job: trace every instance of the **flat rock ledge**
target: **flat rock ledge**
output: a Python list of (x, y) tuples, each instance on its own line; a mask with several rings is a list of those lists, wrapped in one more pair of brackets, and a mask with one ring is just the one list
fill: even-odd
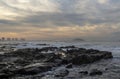
[[(20, 49), (16, 51), (9, 53), (7, 53), (0, 55), (0, 79), (19, 79), (18, 77), (25, 77), (20, 79), (26, 79), (26, 77), (27, 76), (31, 76), (27, 79), (36, 79), (40, 78), (44, 76), (43, 73), (48, 71), (52, 71), (53, 68), (61, 66), (66, 66), (66, 69), (68, 68), (72, 68), (72, 65), (76, 65), (79, 66), (79, 65), (92, 63), (98, 61), (102, 59), (106, 59), (113, 58), (112, 53), (107, 51), (101, 51), (92, 49), (78, 48), (74, 46), (68, 46), (64, 47), (46, 47), (39, 49), (38, 48), (34, 49), (30, 48), (24, 49)], [(61, 70), (60, 73), (58, 73), (54, 76), (59, 77), (63, 77), (69, 74), (69, 70)], [(94, 73), (91, 73), (91, 75), (94, 75)], [(38, 76), (35, 76), (36, 75)]]

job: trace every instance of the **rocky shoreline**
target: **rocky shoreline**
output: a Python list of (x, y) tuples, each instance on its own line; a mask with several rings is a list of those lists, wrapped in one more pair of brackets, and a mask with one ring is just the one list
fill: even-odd
[[(77, 48), (79, 47), (71, 46), (67, 46), (65, 47), (45, 47), (40, 49), (36, 48), (31, 48), (21, 49), (0, 55), (0, 79), (51, 79), (46, 77), (49, 75), (53, 77), (51, 78), (58, 79), (76, 79), (73, 77), (74, 78), (66, 77), (66, 76), (72, 72), (68, 70), (73, 68), (76, 66), (78, 67), (82, 65), (87, 65), (101, 60), (113, 58), (112, 53), (107, 51), (101, 51), (93, 49)], [(87, 75), (91, 76), (98, 75), (102, 75), (103, 72), (101, 70), (95, 69), (90, 70), (92, 71), (83, 70), (76, 73), (74, 74)]]

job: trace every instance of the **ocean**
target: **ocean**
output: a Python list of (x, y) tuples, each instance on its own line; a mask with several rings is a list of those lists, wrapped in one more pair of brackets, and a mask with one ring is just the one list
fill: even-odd
[[(96, 76), (92, 77), (88, 76), (80, 78), (82, 79), (115, 79), (113, 78), (118, 79), (120, 79), (120, 42), (54, 42), (48, 41), (50, 42), (46, 41), (48, 42), (44, 41), (31, 41), (17, 42), (19, 41), (14, 42), (10, 42), (4, 41), (5, 42), (0, 42), (0, 53), (2, 54), (10, 50), (11, 48), (15, 50), (19, 49), (28, 48), (39, 48), (52, 46), (54, 47), (69, 46), (73, 45), (80, 48), (93, 49), (97, 49), (103, 51), (108, 51), (112, 52), (113, 56), (113, 59), (103, 60), (102, 61), (87, 65), (86, 67), (82, 67), (81, 65), (81, 68), (89, 70), (90, 69), (95, 68), (99, 69), (103, 69), (107, 68), (108, 70), (109, 71), (104, 71), (104, 74), (101, 76)], [(49, 77), (51, 79), (53, 78), (51, 76), (51, 78)]]

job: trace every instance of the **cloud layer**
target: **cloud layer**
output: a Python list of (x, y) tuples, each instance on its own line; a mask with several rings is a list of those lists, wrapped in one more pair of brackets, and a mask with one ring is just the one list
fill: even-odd
[(118, 37), (120, 32), (120, 22), (119, 24), (120, 18), (120, 8), (119, 10), (120, 1), (118, 0), (0, 0), (0, 35), (3, 36), (7, 36), (5, 37), (11, 36), (18, 37), (16, 36), (26, 37), (32, 39), (59, 39), (78, 38), (83, 38), (89, 40), (119, 40), (120, 38)]

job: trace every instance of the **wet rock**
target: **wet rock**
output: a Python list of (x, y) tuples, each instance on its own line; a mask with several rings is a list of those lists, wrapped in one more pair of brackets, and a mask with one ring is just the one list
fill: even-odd
[(46, 46), (50, 44), (42, 43), (44, 44), (37, 44), (35, 45), (42, 46)]
[(73, 50), (68, 50), (70, 51), (65, 52), (65, 57), (61, 58), (63, 59), (63, 64), (73, 63), (75, 65), (87, 64), (92, 63), (99, 60), (104, 59), (112, 58), (113, 57), (111, 52), (101, 51), (90, 49), (89, 50), (83, 49), (71, 49)]
[(57, 58), (58, 60), (59, 56), (54, 54), (55, 53), (46, 53), (48, 54), (44, 54), (46, 59), (46, 62), (54, 62)]
[(102, 75), (104, 73), (101, 71), (96, 69), (92, 69), (89, 74), (91, 76), (98, 75)]
[(72, 56), (69, 56), (62, 58), (62, 64), (67, 64), (72, 63), (73, 56), (72, 58)]
[(67, 54), (76, 55), (81, 54), (85, 54), (86, 51), (88, 51), (84, 48), (73, 48), (75, 49), (70, 49), (66, 51)]
[(64, 77), (68, 75), (69, 73), (70, 72), (66, 69), (62, 69), (57, 71), (56, 70), (55, 77)]
[(102, 51), (103, 55), (103, 58), (106, 59), (113, 58), (113, 56), (111, 52), (106, 51)]
[(8, 66), (6, 62), (2, 62), (1, 64), (0, 62), (0, 69), (2, 69), (4, 67)]
[[(63, 66), (67, 69), (62, 69), (55, 71), (55, 77), (64, 77), (68, 75), (69, 74), (69, 70), (68, 72), (67, 68), (72, 68), (73, 64), (74, 65), (80, 66), (79, 65), (92, 63), (98, 61), (102, 59), (105, 59), (112, 58), (112, 54), (111, 52), (95, 50), (93, 49), (89, 49), (79, 48), (72, 46), (69, 46), (65, 47), (60, 47), (62, 48), (54, 47), (47, 47), (39, 49), (35, 48), (37, 49), (32, 48), (30, 49), (21, 49), (14, 51), (10, 53), (6, 53), (2, 55), (0, 55), (0, 78), (9, 77), (7, 78), (11, 77), (12, 74), (13, 78), (15, 75), (15, 77), (19, 75), (20, 76), (24, 75), (25, 76), (31, 76), (43, 73), (44, 72), (51, 70), (54, 70), (54, 68), (58, 68), (59, 66)], [(90, 71), (89, 75), (101, 75), (102, 73), (101, 71), (97, 70), (93, 70), (91, 71)], [(83, 75), (87, 75), (88, 73), (88, 71), (80, 71), (79, 73)], [(51, 51), (51, 53), (46, 53), (46, 50), (47, 51)], [(61, 49), (63, 49), (68, 49), (65, 51)], [(2, 63), (5, 62), (7, 63)], [(44, 51), (45, 53), (43, 53)]]
[(62, 60), (60, 59), (55, 59), (54, 63), (58, 66), (64, 65), (62, 63)]
[(14, 62), (16, 65), (25, 66), (30, 64), (31, 62), (27, 60), (22, 59), (18, 59), (15, 61)]
[(96, 54), (97, 51), (97, 53), (101, 51), (93, 49), (89, 49), (88, 50), (87, 49), (85, 53), (91, 54), (89, 53), (93, 54)]
[(61, 60), (60, 55), (57, 54), (57, 55), (54, 53), (48, 53), (50, 54), (45, 54), (45, 58), (44, 62), (49, 63), (54, 63), (54, 64), (59, 66), (62, 65), (62, 58)]
[(68, 46), (60, 47), (61, 49), (64, 48), (68, 48), (66, 49), (71, 48), (76, 48), (76, 47), (72, 45), (73, 46)]
[(0, 70), (0, 79), (7, 79), (13, 76), (15, 74), (10, 71), (13, 70), (12, 67), (9, 66), (11, 65), (8, 65), (6, 66), (1, 69)]
[(110, 69), (106, 68), (105, 68), (106, 71)]
[(45, 47), (38, 50), (41, 51), (39, 52), (46, 51), (46, 52), (49, 51), (54, 51), (58, 49), (57, 47)]
[(45, 72), (49, 70), (53, 67), (53, 64), (48, 63), (50, 64), (46, 63), (37, 63), (33, 64), (26, 66), (23, 68), (13, 71), (15, 74), (29, 75), (32, 75), (37, 74), (43, 72)]
[(6, 74), (8, 73), (0, 73), (0, 79), (8, 79), (14, 75), (12, 73)]
[(76, 65), (87, 64), (93, 62), (93, 60), (91, 56), (87, 55), (81, 55), (77, 56), (72, 59), (72, 63)]
[(66, 68), (72, 68), (72, 63), (71, 63), (67, 65), (66, 64)]
[(88, 74), (88, 71), (81, 71), (78, 73), (86, 75)]

